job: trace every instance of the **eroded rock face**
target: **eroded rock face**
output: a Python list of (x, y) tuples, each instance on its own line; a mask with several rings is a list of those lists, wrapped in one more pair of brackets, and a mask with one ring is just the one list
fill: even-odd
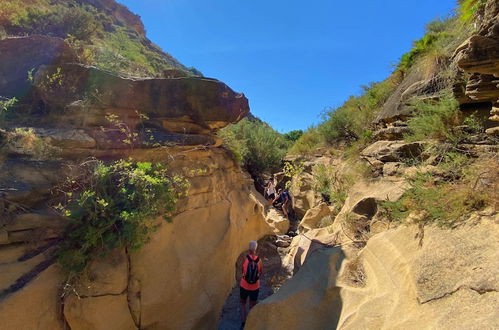
[[(250, 238), (259, 238), (267, 234), (283, 233), (289, 224), (285, 219), (270, 219), (263, 199), (253, 189), (251, 179), (229, 160), (224, 152), (196, 152), (188, 158), (170, 166), (206, 168), (207, 164), (211, 164), (204, 176), (192, 177), (193, 186), (189, 197), (179, 203), (179, 214), (175, 216), (172, 223), (164, 223), (146, 246), (139, 252), (130, 254), (128, 268), (119, 262), (113, 270), (111, 259), (101, 262), (101, 266), (94, 272), (100, 276), (88, 286), (93, 289), (89, 301), (96, 297), (119, 292), (120, 296), (109, 296), (110, 302), (117, 308), (127, 297), (133, 313), (120, 313), (123, 322), (132, 317), (139, 328), (163, 329), (168, 328), (177, 329), (214, 328), (226, 297), (233, 285), (236, 260), (240, 252), (245, 249)], [(85, 322), (95, 323), (100, 318), (98, 309), (84, 298), (80, 301), (71, 297), (71, 304), (64, 312), (71, 327), (84, 329)], [(99, 277), (107, 277), (112, 278), (121, 278), (124, 274), (128, 274), (128, 289), (121, 293), (119, 287), (112, 291), (108, 284)], [(106, 329), (121, 329), (113, 326)]]
[[(321, 247), (303, 252), (308, 255), (295, 277), (285, 284), (278, 293), (259, 304), (250, 314), (246, 329), (274, 329), (283, 326), (288, 329), (485, 329), (499, 327), (499, 279), (497, 272), (499, 257), (499, 226), (493, 215), (475, 215), (480, 223), (450, 230), (433, 227), (425, 227), (423, 236), (417, 226), (400, 227), (380, 233), (372, 237), (361, 251), (360, 256), (354, 259), (343, 257), (349, 253), (338, 248), (325, 249)], [(328, 234), (324, 230), (322, 235), (313, 236), (314, 241), (318, 242)]]
[[(267, 204), (255, 190), (251, 178), (238, 167), (224, 149), (215, 148), (210, 150), (190, 151), (170, 149), (162, 153), (157, 150), (153, 154), (159, 159), (175, 158), (168, 166), (174, 170), (183, 170), (190, 174), (191, 187), (189, 196), (179, 202), (177, 212), (172, 223), (162, 223), (150, 242), (140, 252), (129, 254), (124, 251), (116, 251), (104, 259), (98, 259), (90, 265), (86, 277), (77, 285), (65, 287), (63, 275), (56, 266), (49, 266), (53, 259), (46, 259), (44, 252), (49, 256), (50, 247), (33, 254), (30, 247), (35, 246), (41, 247), (59, 237), (60, 231), (53, 236), (36, 236), (33, 231), (38, 228), (63, 228), (64, 223), (46, 213), (38, 215), (23, 215), (1, 225), (8, 235), (0, 245), (0, 287), (2, 294), (0, 301), (0, 316), (3, 320), (2, 329), (24, 329), (37, 328), (36, 321), (43, 325), (43, 329), (63, 329), (66, 321), (72, 329), (126, 329), (145, 328), (158, 329), (173, 328), (177, 329), (214, 328), (226, 297), (234, 283), (236, 258), (247, 246), (249, 240), (260, 238), (268, 234), (282, 234), (289, 228), (289, 222), (268, 208)], [(22, 316), (18, 313), (28, 307), (27, 300), (48, 306), (42, 316), (35, 313), (32, 319)], [(49, 192), (50, 181), (42, 180), (35, 171), (31, 176), (32, 184), (45, 184)], [(131, 156), (138, 160), (150, 159), (150, 154), (139, 149)], [(29, 183), (30, 176), (18, 166), (19, 177)], [(21, 245), (27, 240), (32, 240), (29, 244)], [(24, 281), (23, 286), (15, 286)]]
[(339, 288), (336, 284), (337, 278), (344, 256), (340, 248), (332, 248), (328, 249), (320, 249), (310, 256), (305, 264), (296, 275), (282, 286), (279, 291), (254, 307), (248, 318), (245, 329), (255, 330), (276, 329), (335, 329), (341, 312), (342, 301)]
[[(215, 327), (222, 305), (233, 285), (236, 259), (251, 240), (256, 240), (267, 234), (283, 234), (288, 228), (290, 223), (277, 213), (268, 210), (266, 201), (254, 190), (252, 179), (239, 167), (213, 134), (218, 129), (243, 118), (249, 111), (247, 99), (217, 80), (201, 78), (129, 79), (95, 68), (75, 64), (63, 40), (45, 37), (0, 40), (0, 95), (20, 98), (0, 133), (3, 160), (0, 164), (0, 314), (3, 329), (63, 329), (68, 326), (72, 329), (186, 329)], [(67, 219), (59, 217), (50, 206), (57, 205), (57, 187), (72, 169), (71, 164), (77, 164), (90, 156), (107, 161), (129, 157), (138, 161), (163, 162), (176, 173), (183, 173), (192, 183), (187, 197), (178, 202), (176, 215), (171, 223), (162, 223), (148, 245), (140, 252), (132, 254), (125, 250), (115, 251), (104, 259), (96, 259), (79, 282), (66, 285), (66, 278), (55, 263), (54, 252), (63, 236)], [(26, 50), (16, 62), (14, 45)], [(31, 68), (35, 81), (27, 82), (28, 72)]]
[[(0, 40), (0, 96), (20, 99), (18, 104), (11, 112), (9, 125), (26, 126), (42, 129), (85, 130), (84, 133), (95, 139), (102, 127), (109, 128), (107, 132), (118, 131), (111, 139), (118, 141), (125, 139), (118, 135), (122, 128), (139, 135), (137, 144), (144, 147), (144, 142), (150, 142), (152, 134), (159, 143), (179, 145), (183, 143), (187, 145), (214, 144), (213, 138), (204, 137), (225, 126), (244, 118), (249, 112), (248, 101), (244, 95), (235, 92), (222, 82), (211, 78), (191, 77), (145, 79), (126, 78), (100, 69), (75, 63), (77, 59), (69, 46), (61, 39), (44, 36), (23, 37)], [(66, 140), (67, 133), (75, 136), (76, 132), (56, 132), (55, 139)], [(88, 142), (84, 147), (94, 148), (91, 139), (85, 138)], [(116, 148), (115, 144), (104, 148)]]
[[(476, 34), (471, 37), (457, 49), (454, 56), (457, 64), (462, 71), (473, 74), (466, 85), (465, 95), (475, 102), (485, 102), (490, 104), (488, 107), (491, 113), (490, 120), (497, 122), (499, 118), (494, 112), (494, 109), (498, 107), (499, 101), (499, 4), (495, 1), (488, 1), (486, 5), (483, 17), (480, 21), (480, 25)], [(490, 132), (493, 136), (494, 128)]]
[[(83, 100), (82, 108), (64, 114), (77, 124), (79, 120), (89, 126), (106, 125), (105, 113), (112, 113), (122, 118), (130, 127), (134, 127), (141, 122), (145, 122), (149, 125), (155, 124), (160, 128), (171, 129), (180, 133), (199, 133), (217, 129), (225, 126), (230, 123), (239, 121), (249, 113), (248, 102), (244, 95), (236, 93), (223, 83), (214, 79), (202, 78), (127, 79), (96, 68), (75, 64), (67, 64), (55, 66), (45, 66), (40, 68), (35, 77), (35, 86), (48, 111), (62, 111), (69, 105)], [(176, 128), (167, 122), (188, 122), (190, 126)], [(141, 114), (146, 115), (149, 119), (142, 118)], [(49, 78), (57, 76), (56, 80)]]
[(62, 39), (37, 35), (17, 38), (8, 38), (0, 41), (0, 96), (22, 98), (27, 96), (31, 91), (31, 85), (28, 79), (28, 73), (34, 74), (37, 68), (43, 65), (56, 65), (62, 63), (70, 63), (76, 61), (76, 56), (67, 43)]
[(421, 248), (419, 240), (414, 238), (419, 229), (413, 227), (396, 229), (373, 237), (361, 254), (368, 283), (362, 293), (345, 288), (343, 296), (344, 308), (339, 325), (339, 329), (356, 329), (360, 326), (365, 326), (366, 319), (374, 327), (381, 329), (393, 329), (397, 328), (412, 329), (432, 328), (447, 329), (496, 328), (499, 324), (498, 297), (499, 278), (496, 271), (499, 258), (498, 224), (489, 220), (479, 226), (469, 226), (454, 230), (444, 230), (433, 227), (425, 229)]

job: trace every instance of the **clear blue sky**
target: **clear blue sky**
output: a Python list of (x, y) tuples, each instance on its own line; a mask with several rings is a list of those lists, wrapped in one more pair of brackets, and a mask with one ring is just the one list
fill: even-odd
[(448, 15), (455, 7), (456, 0), (386, 0), (382, 1), (364, 0), (351, 1), (339, 0), (238, 0), (118, 0), (142, 18), (150, 39), (187, 66), (194, 66), (207, 76), (222, 80), (235, 90), (244, 93), (249, 99), (252, 112), (281, 132), (297, 129), (304, 129), (319, 121), (319, 114), (327, 107), (340, 105), (350, 95), (359, 94), (361, 85), (386, 78), (402, 54), (410, 49), (412, 41), (422, 36), (425, 24), (435, 18)]

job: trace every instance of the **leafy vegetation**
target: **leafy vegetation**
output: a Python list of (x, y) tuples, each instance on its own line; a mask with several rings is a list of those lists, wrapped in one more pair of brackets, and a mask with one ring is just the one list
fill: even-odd
[(370, 126), (375, 115), (380, 111), (383, 104), (392, 92), (395, 85), (391, 78), (379, 83), (373, 83), (368, 86), (363, 86), (363, 93), (359, 96), (351, 96), (343, 105), (338, 108), (329, 110), (323, 114), (323, 122), (316, 127), (309, 128), (295, 143), (289, 151), (293, 154), (304, 154), (312, 152), (321, 145), (330, 146), (343, 141), (351, 143), (355, 141), (360, 141), (364, 144), (368, 143), (371, 139), (372, 133)]
[(468, 22), (475, 18), (479, 12), (480, 13), (482, 11), (486, 4), (486, 0), (460, 0), (460, 19), (464, 22)]
[(284, 134), (284, 138), (289, 141), (294, 142), (296, 142), (303, 134), (304, 133), (303, 130), (293, 130), (289, 132)]
[(246, 118), (235, 124), (230, 125), (219, 131), (218, 136), (223, 139), (225, 146), (231, 150), (237, 160), (253, 174), (276, 171), (280, 168), (281, 162), (287, 151), (289, 143), (282, 134), (278, 133), (267, 124), (254, 117)]
[(311, 127), (300, 136), (291, 147), (289, 150), (289, 154), (294, 154), (301, 155), (308, 154), (314, 151), (321, 143), (321, 138), (316, 127)]
[(436, 49), (436, 45), (444, 39), (450, 38), (450, 35), (444, 31), (438, 32), (428, 32), (420, 39), (414, 42), (413, 48), (402, 56), (397, 69), (403, 72), (407, 72), (415, 63), (417, 59), (435, 49)]
[(445, 227), (452, 227), (467, 219), (472, 212), (483, 209), (486, 206), (491, 204), (494, 198), (494, 194), (493, 190), (477, 190), (473, 183), (477, 180), (477, 173), (468, 174), (464, 179), (457, 181), (447, 181), (439, 182), (430, 173), (420, 173), (410, 181), (411, 188), (406, 191), (400, 200), (393, 202), (384, 202), (382, 206), (386, 209), (386, 214), (391, 220), (399, 222), (413, 222), (427, 224), (434, 224)]
[(303, 162), (299, 161), (293, 162), (285, 162), (283, 170), (284, 176), (287, 180), (286, 185), (285, 183), (285, 188), (292, 191), (298, 191), (303, 184), (301, 175), (304, 171), (304, 167)]
[(149, 41), (140, 29), (130, 25), (126, 20), (109, 12), (78, 0), (3, 0), (0, 6), (0, 25), (7, 35), (14, 36), (34, 34), (40, 34), (63, 38), (72, 46), (83, 63), (94, 65), (123, 74), (135, 76), (164, 76), (168, 70), (175, 69), (186, 75), (200, 75), (201, 73), (193, 68), (187, 69), (169, 55), (163, 52)]
[(0, 125), (4, 121), (9, 111), (18, 101), (16, 98), (0, 98)]
[(313, 167), (313, 190), (322, 195), (323, 199), (335, 207), (336, 212), (339, 212), (345, 203), (348, 193), (348, 188), (351, 182), (337, 171), (333, 166), (328, 166), (323, 164), (319, 164)]
[(185, 193), (188, 187), (187, 183), (182, 177), (169, 174), (165, 167), (160, 164), (120, 160), (107, 165), (99, 161), (89, 161), (77, 169), (78, 176), (70, 179), (63, 188), (66, 192), (67, 201), (57, 207), (62, 213), (70, 219), (71, 223), (58, 252), (58, 261), (67, 272), (80, 273), (93, 258), (106, 255), (109, 250), (116, 248), (125, 248), (129, 251), (137, 251), (147, 242), (151, 233), (159, 226), (155, 219), (161, 215), (165, 220), (170, 221), (174, 211), (177, 199)]
[(404, 138), (409, 141), (414, 141), (427, 139), (431, 138), (443, 140), (456, 141), (457, 137), (453, 128), (460, 124), (460, 115), (458, 106), (459, 104), (451, 94), (446, 94), (438, 100), (419, 100), (414, 104), (415, 110), (413, 115), (407, 122), (411, 133)]

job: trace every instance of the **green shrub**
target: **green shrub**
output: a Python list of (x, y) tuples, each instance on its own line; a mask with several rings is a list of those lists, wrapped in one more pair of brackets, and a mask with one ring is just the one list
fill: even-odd
[(476, 191), (471, 184), (472, 180), (464, 180), (460, 182), (436, 182), (431, 174), (425, 174), (419, 173), (416, 177), (410, 181), (411, 186), (398, 201), (392, 202), (387, 201), (382, 204), (385, 214), (390, 220), (400, 222), (413, 222), (427, 224), (434, 224), (444, 227), (452, 227), (463, 222), (471, 212), (482, 209), (494, 199), (494, 193), (483, 191)]
[(303, 183), (302, 178), (302, 174), (304, 170), (303, 161), (296, 161), (294, 162), (285, 162), (283, 169), (284, 177), (288, 179), (285, 185), (285, 189), (291, 190), (292, 193), (296, 192), (298, 193)]
[(312, 127), (305, 132), (300, 137), (292, 146), (289, 150), (289, 154), (298, 155), (303, 155), (313, 153), (318, 146), (319, 146), (321, 142), (321, 138), (316, 128)]
[(354, 110), (349, 112), (347, 108), (339, 108), (339, 109), (332, 111), (327, 112), (324, 117), (325, 120), (318, 128), (319, 133), (326, 143), (333, 144), (339, 140), (357, 140), (358, 136), (355, 130), (355, 122), (352, 116)]
[(303, 134), (304, 133), (303, 130), (293, 130), (289, 132), (284, 134), (285, 139), (292, 142), (296, 142)]
[(187, 183), (182, 177), (169, 175), (166, 169), (160, 164), (120, 160), (107, 165), (100, 161), (90, 162), (78, 169), (80, 176), (69, 180), (65, 188), (68, 200), (65, 204), (57, 207), (72, 221), (58, 252), (58, 260), (65, 271), (77, 273), (83, 271), (88, 262), (97, 256), (103, 256), (113, 248), (125, 248), (129, 251), (137, 251), (148, 241), (150, 234), (158, 227), (154, 219), (160, 216), (169, 221), (172, 217), (177, 199), (184, 194), (187, 188)]
[(402, 56), (397, 68), (399, 71), (406, 72), (415, 64), (417, 59), (430, 52), (435, 50), (437, 44), (442, 44), (442, 40), (448, 40), (452, 37), (448, 32), (443, 31), (441, 32), (428, 32), (420, 39), (414, 42), (413, 48)]
[(267, 124), (257, 118), (253, 117), (251, 118), (245, 118), (236, 124), (230, 125), (219, 131), (218, 135), (224, 140), (225, 144), (249, 171), (254, 174), (279, 170), (283, 158), (288, 150), (289, 142), (285, 139), (283, 135), (278, 133)]
[(431, 139), (435, 139), (452, 141), (456, 141), (457, 137), (452, 129), (459, 124), (459, 104), (450, 93), (444, 95), (438, 100), (418, 100), (413, 105), (415, 109), (413, 115), (407, 123), (411, 133), (405, 136), (405, 140), (412, 141)]
[(395, 86), (391, 79), (378, 83), (373, 83), (367, 86), (363, 86), (363, 91), (361, 95), (357, 97), (351, 97), (339, 108), (330, 110), (323, 115), (324, 120), (317, 128), (323, 142), (327, 144), (332, 145), (340, 141), (347, 141), (352, 142), (363, 138), (367, 143), (372, 134), (371, 125), (372, 121), (392, 92)]
[(13, 108), (18, 101), (16, 98), (0, 98), (0, 124), (3, 124), (3, 122), (11, 109)]
[(480, 133), (484, 133), (485, 131), (485, 123), (487, 119), (483, 117), (477, 116), (479, 115), (475, 112), (465, 118), (464, 117), (463, 123), (471, 133), (479, 134)]
[(483, 10), (485, 6), (487, 1), (485, 0), (460, 0), (460, 5), (459, 9), (460, 17), (461, 21), (466, 22), (468, 22), (475, 18), (479, 12)]
[(54, 5), (46, 9), (42, 9), (38, 7), (28, 7), (13, 16), (7, 24), (9, 30), (15, 33), (43, 34), (61, 38), (65, 38), (70, 35), (81, 40), (90, 40), (93, 35), (98, 31), (104, 31), (101, 23), (97, 20), (98, 14), (94, 8), (90, 6), (80, 6), (76, 5), (69, 7), (62, 5)]
[(341, 175), (333, 166), (328, 166), (323, 164), (319, 164), (313, 167), (313, 190), (321, 195), (335, 207), (336, 212), (340, 211), (344, 204), (348, 195), (349, 180)]
[(8, 35), (43, 34), (63, 38), (74, 48), (81, 62), (130, 76), (162, 76), (165, 70), (175, 68), (186, 73), (186, 75), (200, 75), (200, 71), (185, 68), (168, 54), (163, 52), (156, 46), (150, 43), (143, 34), (132, 26), (128, 26), (119, 16), (108, 13), (93, 5), (85, 4), (79, 0), (2, 0), (0, 7), (0, 24)]
[(243, 138), (236, 134), (236, 130), (233, 128), (224, 128), (218, 132), (218, 136), (223, 140), (224, 144), (232, 153), (234, 157), (238, 163), (244, 165), (248, 157), (249, 151), (247, 145), (247, 140)]

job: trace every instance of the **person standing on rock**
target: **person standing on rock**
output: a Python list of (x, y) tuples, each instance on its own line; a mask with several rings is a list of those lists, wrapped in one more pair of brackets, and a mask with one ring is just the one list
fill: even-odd
[(271, 206), (275, 197), (276, 191), (275, 186), (273, 180), (273, 178), (271, 177), (268, 182), (265, 188), (265, 194), (264, 192), (265, 197), (268, 201)]
[(248, 313), (246, 306), (249, 297), (249, 311), (256, 305), (258, 298), (260, 285), (260, 281), (263, 271), (262, 261), (260, 259), (256, 254), (258, 243), (255, 241), (249, 241), (249, 250), (242, 266), (242, 276), (240, 282), (240, 312), (242, 324), (240, 329), (243, 329), (245, 324)]
[(273, 204), (277, 202), (279, 203), (282, 211), (283, 211), (284, 215), (288, 220), (289, 218), (288, 213), (288, 209), (290, 202), (290, 196), (288, 192), (284, 190), (280, 189), (279, 189), (277, 194), (273, 202)]

